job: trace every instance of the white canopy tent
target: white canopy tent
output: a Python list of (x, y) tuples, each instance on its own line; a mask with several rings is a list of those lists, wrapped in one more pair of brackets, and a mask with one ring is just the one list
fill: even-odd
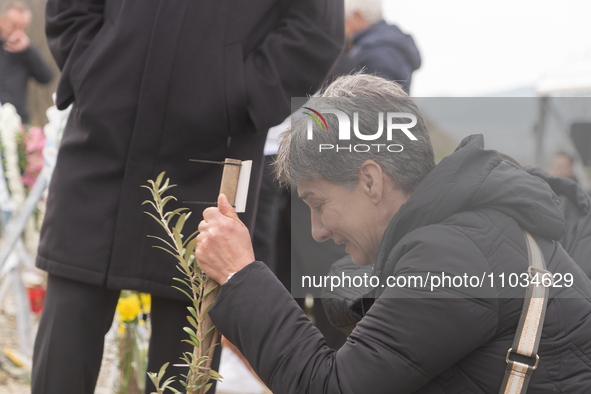
[(577, 63), (548, 75), (540, 80), (536, 85), (536, 94), (541, 97), (557, 95), (591, 95), (591, 61), (581, 63)]

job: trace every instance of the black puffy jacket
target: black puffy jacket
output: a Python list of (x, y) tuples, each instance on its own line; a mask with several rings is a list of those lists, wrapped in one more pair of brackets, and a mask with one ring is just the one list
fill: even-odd
[[(591, 278), (591, 198), (575, 181), (565, 178), (555, 177), (536, 167), (525, 167), (527, 172), (544, 180), (558, 197), (559, 206), (565, 217), (567, 226), (564, 235), (559, 242), (572, 259), (578, 264), (586, 275)], [(369, 289), (364, 287), (338, 287), (331, 290), (323, 289), (323, 296), (322, 301), (330, 323), (348, 336), (374, 300)], [(351, 257), (347, 255), (333, 264), (328, 275), (336, 275), (361, 276), (371, 274), (371, 267), (360, 267), (353, 263)]]
[[(259, 376), (274, 393), (498, 393), (506, 367), (505, 357), (513, 341), (523, 302), (524, 289), (501, 282), (498, 277), (524, 274), (528, 264), (523, 228), (533, 234), (544, 255), (548, 270), (555, 274), (573, 274), (573, 286), (552, 288), (539, 349), (540, 363), (531, 380), (528, 393), (582, 393), (591, 392), (591, 282), (556, 241), (562, 237), (565, 230), (564, 216), (558, 207), (556, 197), (545, 182), (522, 171), (500, 158), (498, 152), (483, 150), (483, 136), (473, 136), (466, 139), (456, 152), (443, 160), (426, 178), (393, 218), (382, 239), (374, 271), (384, 285), (388, 276), (404, 277), (436, 275), (484, 277), (487, 285), (475, 289), (439, 288), (431, 290), (428, 286), (374, 287), (375, 301), (357, 325), (344, 346), (338, 352), (327, 347), (322, 336), (264, 264), (256, 261), (238, 272), (224, 285), (210, 315), (221, 332), (242, 351)], [(492, 287), (487, 283), (490, 274), (495, 280)], [(478, 297), (468, 297), (474, 289)]]

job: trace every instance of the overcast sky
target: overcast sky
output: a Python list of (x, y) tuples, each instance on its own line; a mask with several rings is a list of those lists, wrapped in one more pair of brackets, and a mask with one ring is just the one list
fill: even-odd
[(412, 96), (436, 96), (440, 95), (473, 96), (518, 88), (533, 84), (543, 76), (575, 63), (591, 60), (591, 0), (501, 0), (481, 2), (465, 0), (383, 0), (384, 17), (388, 22), (397, 24), (403, 31), (412, 35), (421, 52), (423, 65), (413, 76)]

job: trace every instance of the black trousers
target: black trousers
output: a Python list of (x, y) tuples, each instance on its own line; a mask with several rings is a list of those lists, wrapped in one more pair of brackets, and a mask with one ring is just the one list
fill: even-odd
[[(93, 286), (55, 276), (49, 275), (45, 302), (34, 347), (32, 380), (31, 382), (32, 394), (90, 394), (94, 393), (103, 354), (104, 337), (111, 327), (120, 291)], [(165, 362), (170, 362), (164, 380), (173, 375), (177, 376), (173, 385), (177, 390), (184, 392), (184, 387), (180, 384), (181, 374), (187, 374), (188, 368), (173, 367), (172, 364), (185, 363), (179, 360), (183, 352), (192, 352), (192, 347), (181, 340), (187, 337), (182, 328), (188, 325), (186, 317), (188, 313), (187, 308), (191, 303), (152, 297), (151, 311), (152, 333), (148, 355), (148, 371), (157, 372)], [(218, 345), (212, 368), (218, 371), (221, 351)], [(152, 382), (146, 377), (146, 394), (155, 390)], [(215, 393), (215, 384), (208, 392)]]

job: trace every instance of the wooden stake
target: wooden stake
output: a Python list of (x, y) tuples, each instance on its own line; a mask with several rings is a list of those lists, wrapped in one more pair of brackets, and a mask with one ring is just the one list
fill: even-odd
[[(225, 194), (230, 204), (234, 207), (239, 176), (241, 167), (240, 168), (241, 160), (227, 159), (224, 161), (231, 164), (225, 164), (221, 181), (220, 194)], [(205, 289), (204, 293), (206, 293), (217, 285), (202, 301), (200, 307), (202, 315), (209, 305), (215, 301), (220, 290), (220, 285), (211, 278), (207, 278), (205, 285)], [(204, 337), (200, 345), (200, 349), (202, 354), (214, 344), (218, 341), (219, 333), (217, 327)], [(207, 332), (214, 324), (206, 313), (202, 322), (202, 332)], [(214, 348), (208, 352), (209, 360), (205, 366), (207, 368), (211, 368), (211, 361), (213, 356)], [(205, 392), (200, 390), (200, 394)]]

